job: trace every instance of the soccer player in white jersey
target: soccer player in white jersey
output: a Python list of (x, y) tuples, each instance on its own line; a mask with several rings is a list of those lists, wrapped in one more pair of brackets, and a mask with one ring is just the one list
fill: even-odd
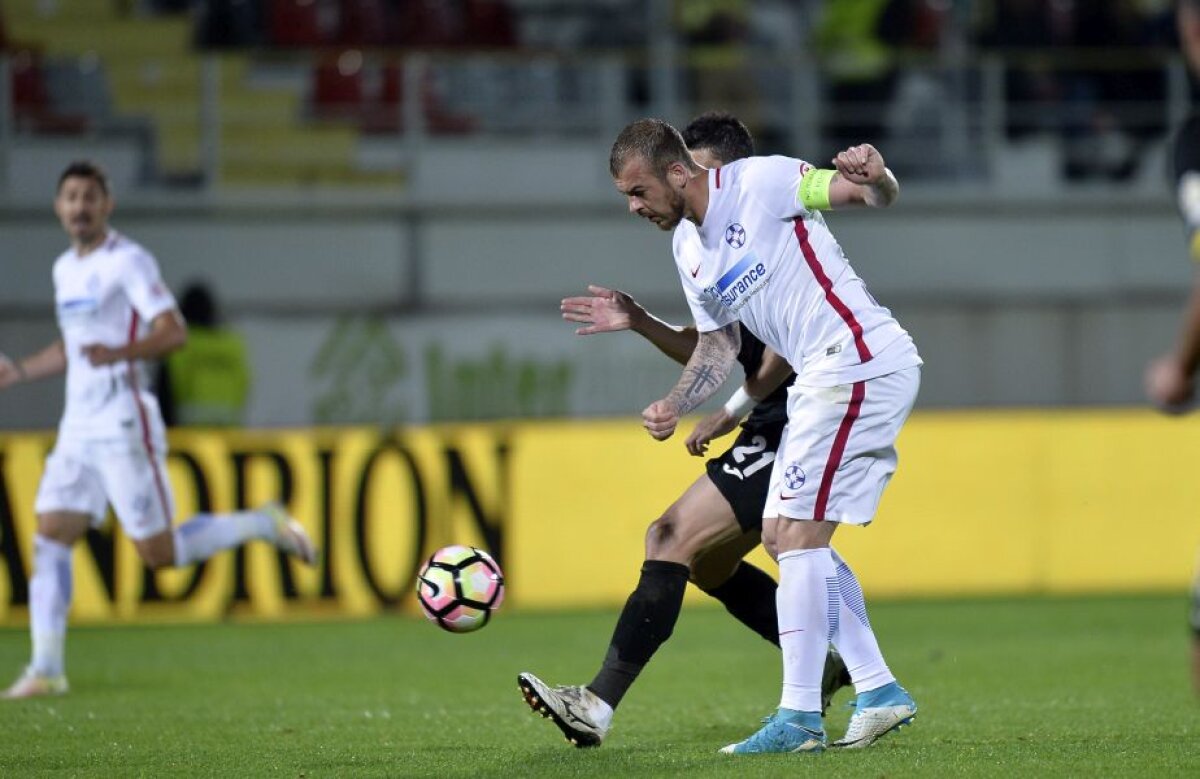
[(304, 528), (274, 503), (257, 510), (220, 515), (200, 514), (172, 530), (173, 502), (165, 468), (165, 430), (154, 394), (146, 384), (145, 361), (162, 358), (186, 342), (186, 326), (150, 252), (108, 226), (113, 204), (104, 172), (91, 162), (75, 162), (60, 175), (54, 208), (72, 244), (53, 264), (53, 283), (61, 338), (31, 356), (15, 361), (0, 355), (0, 389), (66, 372), (66, 403), (54, 449), (48, 457), (36, 498), (37, 532), (34, 542), (34, 572), (29, 584), (32, 646), (32, 662), (2, 696), (9, 699), (62, 694), (68, 690), (64, 667), (64, 647), (72, 585), (72, 547), (94, 523), (102, 521), (109, 503), (146, 565), (153, 569), (195, 563), (252, 539), (262, 539), (312, 565), (317, 553)]
[[(621, 611), (598, 673), (588, 685), (550, 685), (528, 671), (520, 674), (517, 682), (529, 707), (552, 721), (574, 746), (599, 746), (607, 735), (618, 706), (663, 643), (669, 639), (681, 613), (687, 581), (721, 602), (741, 623), (778, 647), (775, 581), (768, 574), (741, 558), (760, 543), (763, 512), (770, 486), (770, 469), (787, 421), (787, 386), (795, 376), (788, 364), (744, 330), (737, 359), (747, 376), (728, 403), (700, 423), (687, 442), (692, 455), (704, 456), (710, 442), (741, 425), (740, 434), (724, 452), (706, 462), (706, 473), (694, 481), (647, 529), (644, 561), (638, 582)], [(591, 285), (588, 296), (563, 299), (563, 318), (585, 325), (576, 332), (581, 335), (628, 330), (636, 332), (677, 363), (686, 364), (698, 339), (695, 326), (676, 327), (659, 320), (625, 293)], [(731, 114), (710, 112), (694, 118), (684, 130), (683, 136), (696, 163), (712, 168), (754, 154), (754, 139), (743, 123)], [(832, 650), (826, 658), (822, 680), (822, 710), (826, 709), (835, 691), (851, 683), (844, 662)]]
[(829, 171), (789, 157), (754, 157), (708, 171), (694, 164), (679, 133), (665, 122), (647, 118), (625, 127), (612, 147), (609, 170), (631, 213), (675, 233), (672, 250), (700, 336), (676, 388), (643, 411), (644, 426), (656, 440), (670, 438), (681, 416), (705, 401), (727, 378), (739, 347), (738, 321), (791, 363), (798, 376), (788, 394), (788, 423), (774, 464), (763, 524), (763, 544), (776, 555), (780, 569), (777, 603), (784, 670), (780, 707), (756, 734), (721, 751), (733, 754), (822, 751), (827, 744), (820, 713), (821, 671), (827, 647), (831, 641), (846, 661), (856, 690), (856, 707), (845, 736), (834, 745), (859, 749), (913, 719), (917, 706), (888, 669), (870, 626), (860, 586), (850, 568), (829, 546), (839, 524), (868, 524), (896, 464), (895, 440), (916, 399), (921, 361), (910, 336), (868, 293), (819, 213), (831, 207), (891, 205), (899, 186), (876, 149), (866, 143), (840, 152)]

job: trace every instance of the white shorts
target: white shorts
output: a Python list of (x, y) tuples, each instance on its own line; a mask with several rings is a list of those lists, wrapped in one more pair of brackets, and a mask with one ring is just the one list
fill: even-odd
[(173, 499), (165, 469), (165, 448), (124, 441), (85, 441), (60, 438), (47, 459), (35, 502), (35, 510), (39, 514), (61, 511), (81, 513), (91, 516), (94, 527), (103, 523), (106, 507), (110, 503), (126, 534), (134, 540), (142, 540), (172, 527)]
[(914, 404), (920, 381), (920, 368), (912, 367), (865, 381), (831, 387), (791, 386), (788, 395), (788, 423), (778, 449), (763, 517), (768, 518), (779, 516), (792, 519), (830, 521), (848, 524), (869, 525), (898, 461), (894, 443)]

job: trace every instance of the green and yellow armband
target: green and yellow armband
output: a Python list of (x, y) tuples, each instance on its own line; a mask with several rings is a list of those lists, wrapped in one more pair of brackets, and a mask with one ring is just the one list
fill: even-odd
[(836, 171), (829, 169), (820, 169), (812, 168), (803, 174), (798, 191), (799, 200), (807, 208), (811, 210), (828, 210), (830, 206), (830, 186)]

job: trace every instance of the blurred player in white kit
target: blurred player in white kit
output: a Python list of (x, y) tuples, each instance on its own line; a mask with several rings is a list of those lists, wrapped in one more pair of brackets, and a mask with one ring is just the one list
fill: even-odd
[(54, 450), (48, 456), (36, 499), (37, 525), (29, 600), (32, 644), (32, 661), (2, 696), (10, 699), (62, 694), (69, 690), (64, 667), (64, 644), (72, 590), (72, 547), (92, 525), (103, 520), (108, 503), (147, 566), (154, 569), (195, 563), (253, 539), (262, 539), (311, 565), (317, 553), (305, 530), (277, 504), (231, 514), (200, 514), (172, 529), (173, 500), (165, 469), (166, 436), (157, 401), (147, 382), (145, 361), (160, 359), (185, 343), (188, 333), (173, 296), (162, 281), (156, 259), (142, 247), (109, 227), (108, 220), (114, 205), (104, 171), (92, 162), (75, 162), (61, 173), (53, 207), (72, 244), (53, 264), (56, 313), (62, 337), (33, 355), (17, 361), (0, 354), (0, 389), (66, 372), (66, 401)]

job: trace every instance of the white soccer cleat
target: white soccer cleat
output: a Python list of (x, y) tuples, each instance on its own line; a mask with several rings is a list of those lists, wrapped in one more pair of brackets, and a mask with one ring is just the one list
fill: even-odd
[(856, 711), (852, 716), (845, 735), (833, 743), (834, 747), (848, 749), (867, 748), (883, 736), (912, 722), (917, 712), (916, 704), (910, 695), (894, 681), (879, 689), (860, 694), (856, 702)]
[(531, 673), (523, 672), (518, 675), (518, 683), (526, 702), (534, 712), (553, 721), (570, 743), (577, 747), (599, 746), (611, 726), (613, 708), (584, 686), (558, 686), (552, 688)]
[(66, 694), (70, 689), (65, 675), (51, 676), (39, 675), (31, 667), (26, 669), (22, 674), (0, 697), (4, 699), (24, 699), (36, 697), (59, 696)]
[(278, 549), (292, 556), (296, 557), (308, 565), (315, 565), (317, 560), (317, 549), (303, 526), (288, 514), (281, 504), (272, 501), (259, 510), (271, 517), (274, 523), (275, 535), (273, 542)]

